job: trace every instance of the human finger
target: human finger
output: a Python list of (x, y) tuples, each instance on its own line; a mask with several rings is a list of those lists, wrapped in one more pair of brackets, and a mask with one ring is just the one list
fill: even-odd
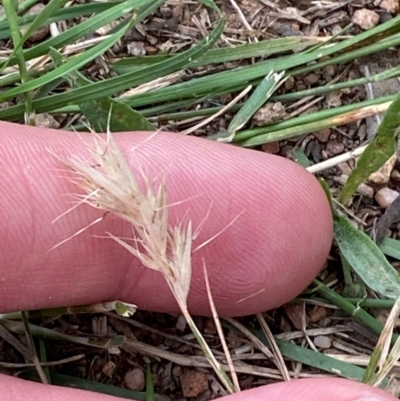
[[(196, 228), (205, 221), (193, 248), (216, 236), (209, 244), (193, 254), (193, 273), (189, 304), (192, 314), (209, 314), (209, 309), (202, 269), (202, 260), (207, 266), (214, 300), (220, 315), (240, 315), (263, 311), (277, 306), (291, 299), (307, 286), (326, 260), (332, 237), (331, 213), (324, 194), (316, 180), (301, 167), (283, 158), (196, 138), (163, 132), (150, 139), (148, 133), (113, 134), (134, 172), (141, 170), (152, 179), (166, 173), (169, 204), (178, 204), (169, 209), (171, 223), (176, 224), (188, 216)], [(62, 158), (87, 156), (87, 144), (93, 136), (83, 134), (83, 140), (73, 133), (0, 122), (0, 164), (1, 185), (0, 202), (0, 255), (3, 265), (0, 280), (0, 310), (4, 311), (81, 304), (117, 299), (135, 303), (141, 308), (165, 312), (177, 311), (177, 306), (168, 287), (159, 273), (145, 268), (131, 255), (110, 239), (97, 238), (107, 232), (122, 237), (131, 236), (130, 225), (108, 214), (103, 221), (50, 252), (51, 248), (101, 217), (103, 213), (85, 206), (80, 206), (52, 225), (52, 221), (71, 207), (71, 199), (67, 194), (76, 193), (77, 188), (57, 170), (63, 167), (53, 154)]]

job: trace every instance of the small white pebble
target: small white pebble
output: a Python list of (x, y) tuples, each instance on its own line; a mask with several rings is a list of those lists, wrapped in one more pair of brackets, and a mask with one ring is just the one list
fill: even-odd
[(383, 166), (369, 176), (368, 181), (379, 185), (386, 184), (389, 182), (392, 171), (393, 170), (396, 163), (397, 159), (396, 155), (393, 155)]
[(382, 0), (379, 5), (381, 9), (383, 9), (393, 14), (395, 14), (399, 9), (399, 0)]
[(329, 337), (325, 336), (316, 336), (314, 339), (314, 343), (316, 347), (324, 349), (329, 349), (331, 346), (331, 341)]
[(360, 26), (363, 30), (367, 30), (372, 28), (376, 26), (378, 24), (379, 20), (379, 14), (373, 11), (366, 9), (358, 9), (360, 10), (356, 10), (353, 16), (352, 21), (354, 24)]
[(138, 368), (135, 368), (125, 373), (124, 377), (124, 381), (127, 388), (131, 390), (137, 391), (141, 391), (144, 389), (145, 385), (145, 376), (142, 370)]
[(386, 208), (392, 204), (396, 198), (400, 195), (398, 192), (386, 187), (379, 189), (375, 195), (375, 199), (379, 205), (383, 208)]

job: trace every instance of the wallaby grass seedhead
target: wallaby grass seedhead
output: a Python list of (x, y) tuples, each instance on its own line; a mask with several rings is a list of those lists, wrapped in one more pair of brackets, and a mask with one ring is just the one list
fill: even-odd
[[(95, 136), (95, 146), (91, 147), (92, 162), (84, 161), (74, 158), (68, 160), (64, 163), (76, 173), (76, 178), (71, 181), (80, 187), (85, 193), (79, 197), (81, 204), (87, 204), (93, 207), (113, 214), (130, 223), (132, 227), (132, 239), (120, 238), (107, 231), (106, 234), (136, 257), (144, 266), (162, 273), (172, 292), (189, 326), (203, 350), (209, 362), (228, 391), (232, 393), (240, 390), (232, 365), (231, 370), (235, 383), (234, 385), (217, 360), (195, 324), (188, 310), (187, 301), (190, 288), (192, 271), (192, 244), (194, 237), (191, 220), (185, 216), (184, 221), (176, 225), (170, 225), (168, 221), (168, 214), (167, 191), (165, 178), (157, 185), (141, 171), (144, 189), (141, 188), (125, 157), (109, 132), (105, 140), (99, 136)], [(101, 222), (102, 217), (88, 226)], [(211, 295), (207, 279), (209, 298)], [(231, 360), (230, 355), (226, 354), (227, 360)], [(215, 310), (213, 318), (217, 319)]]

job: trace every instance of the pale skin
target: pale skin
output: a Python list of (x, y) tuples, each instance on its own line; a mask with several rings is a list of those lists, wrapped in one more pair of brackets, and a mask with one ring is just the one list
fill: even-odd
[[(170, 203), (180, 203), (170, 209), (171, 222), (178, 221), (186, 212), (196, 227), (208, 216), (195, 243), (195, 247), (223, 230), (212, 242), (195, 253), (193, 259), (193, 276), (189, 304), (192, 314), (210, 314), (201, 262), (206, 261), (216, 307), (221, 315), (245, 315), (268, 310), (290, 300), (305, 288), (318, 273), (327, 257), (332, 239), (332, 220), (326, 198), (317, 181), (302, 168), (287, 160), (258, 152), (215, 143), (201, 139), (162, 133), (148, 141), (146, 133), (114, 134), (121, 149), (125, 152), (133, 171), (142, 168), (150, 177), (166, 172)], [(100, 212), (87, 206), (79, 207), (52, 225), (52, 221), (72, 206), (70, 194), (79, 191), (70, 182), (64, 168), (51, 153), (64, 157), (87, 155), (86, 143), (75, 134), (0, 122), (0, 259), (2, 263), (0, 282), (0, 313), (4, 312), (70, 305), (84, 304), (117, 299), (136, 304), (141, 308), (161, 312), (178, 312), (178, 307), (159, 273), (146, 270), (127, 252), (111, 240), (97, 238), (106, 231), (122, 237), (130, 235), (129, 225), (109, 215), (102, 222), (50, 252), (51, 248), (101, 216)], [(341, 379), (308, 379), (275, 384), (226, 397), (223, 401), (306, 401), (388, 401), (396, 399), (384, 392), (361, 384)], [(113, 401), (114, 397), (22, 381), (0, 375), (0, 400), (63, 400)], [(229, 224), (240, 215), (233, 225)]]

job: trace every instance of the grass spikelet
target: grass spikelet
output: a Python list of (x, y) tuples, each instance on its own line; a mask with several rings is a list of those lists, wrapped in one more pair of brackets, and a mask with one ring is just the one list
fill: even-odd
[(190, 288), (192, 267), (191, 263), (193, 232), (191, 220), (174, 226), (168, 225), (168, 209), (165, 179), (157, 186), (142, 172), (144, 186), (142, 190), (122, 153), (115, 142), (111, 134), (107, 134), (107, 142), (96, 136), (95, 146), (91, 151), (94, 163), (90, 166), (86, 160), (70, 159), (65, 163), (77, 174), (73, 182), (86, 192), (80, 197), (80, 202), (116, 215), (132, 224), (133, 243), (117, 237), (111, 233), (106, 234), (140, 260), (143, 265), (159, 272), (163, 275), (171, 290), (183, 314), (209, 362), (225, 387), (231, 393), (238, 391), (238, 386), (234, 385), (217, 360), (195, 324), (187, 308), (187, 299)]

